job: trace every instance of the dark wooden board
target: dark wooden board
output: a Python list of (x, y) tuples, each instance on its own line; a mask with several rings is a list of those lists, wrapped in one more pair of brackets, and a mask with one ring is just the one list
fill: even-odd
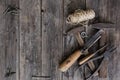
[[(1, 0), (0, 3), (0, 11), (1, 9), (0, 14), (0, 36), (1, 36), (0, 40), (1, 38), (0, 43), (1, 45), (0, 52), (1, 50), (0, 55), (1, 55), (0, 58), (1, 56), (0, 60), (1, 58), (0, 62), (1, 60), (0, 65), (0, 77), (1, 75), (0, 79), (3, 80), (17, 80), (17, 76), (16, 74), (18, 74), (18, 70), (19, 66), (17, 64), (19, 63), (15, 63), (18, 61), (17, 57), (19, 52), (18, 48), (19, 44), (18, 45), (19, 41), (18, 35), (19, 35), (18, 31), (19, 23), (18, 25), (19, 18), (18, 20), (18, 15), (15, 15), (4, 11), (8, 8), (8, 6), (18, 7), (19, 6), (18, 4), (19, 0)], [(10, 75), (9, 74), (9, 69), (11, 73), (12, 72), (15, 72), (15, 74)]]
[(41, 54), (42, 46), (41, 48), (42, 43), (41, 42), (42, 38), (41, 19), (41, 1), (39, 0), (34, 0), (36, 1), (30, 0), (20, 0), (19, 5), (20, 3), (20, 13), (19, 17), (20, 21), (20, 26), (19, 30), (20, 34), (20, 51), (19, 58), (20, 56), (19, 60), (20, 70), (19, 80), (33, 80), (32, 76), (41, 76), (42, 66), (41, 67), (42, 61), (42, 52)]
[[(48, 80), (62, 80), (62, 74), (58, 69), (59, 64), (61, 60), (63, 51), (63, 43), (62, 45), (63, 41), (63, 1), (61, 0), (43, 0), (42, 3), (42, 11), (43, 9), (42, 16), (42, 66), (41, 64), (42, 68), (42, 75), (45, 76), (50, 76), (50, 79)], [(41, 80), (45, 80), (47, 79), (43, 79)]]
[(0, 79), (3, 80), (5, 79), (4, 74), (5, 76), (5, 40), (4, 42), (5, 38), (4, 39), (5, 35), (4, 37), (5, 29), (5, 18), (3, 18), (3, 13), (5, 9), (5, 4), (4, 0), (1, 0), (0, 3), (0, 11), (1, 9), (0, 14), (0, 23), (1, 21), (0, 26)]
[[(100, 78), (96, 76), (88, 80), (119, 80), (120, 70), (120, 65), (119, 58), (120, 60), (119, 48), (120, 42), (119, 44), (120, 36), (119, 28), (120, 22), (120, 16), (119, 18), (120, 9), (119, 11), (120, 5), (119, 6), (120, 2), (119, 0), (0, 0), (0, 80), (82, 80), (80, 72), (82, 71), (80, 69), (76, 72), (73, 71), (78, 67), (77, 61), (67, 72), (63, 73), (58, 70), (58, 68), (59, 64), (70, 55), (73, 51), (78, 49), (79, 47), (78, 43), (74, 36), (73, 35), (65, 36), (64, 32), (72, 28), (77, 27), (67, 24), (66, 23), (66, 17), (77, 9), (81, 9), (90, 8), (94, 9), (96, 13), (96, 17), (99, 17), (99, 20), (103, 22), (108, 21), (112, 22), (116, 24), (115, 29), (111, 29), (106, 31), (108, 38), (107, 36), (107, 41), (110, 43), (115, 44), (118, 48), (110, 58), (111, 59), (107, 60), (103, 67), (100, 71), (101, 76), (107, 76), (107, 78)], [(9, 13), (5, 15), (2, 14), (9, 5), (20, 8), (20, 11), (18, 15), (13, 15)], [(11, 68), (11, 71), (16, 73), (8, 77), (5, 77), (6, 72), (7, 68)], [(101, 41), (100, 39), (101, 46), (104, 45), (103, 38)], [(91, 28), (88, 28), (88, 32), (89, 32), (91, 36)], [(40, 76), (36, 79), (31, 76)], [(47, 78), (39, 77), (42, 76), (50, 77), (49, 79)], [(104, 74), (106, 70), (107, 74)]]

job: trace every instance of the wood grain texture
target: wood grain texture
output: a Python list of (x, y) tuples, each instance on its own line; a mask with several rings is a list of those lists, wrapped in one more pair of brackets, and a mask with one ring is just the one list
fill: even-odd
[[(4, 13), (5, 11), (8, 7), (9, 6), (16, 7), (20, 6), (18, 4), (19, 0), (3, 0), (5, 1), (0, 1), (1, 5), (0, 3), (0, 10), (1, 8), (0, 15), (1, 15), (0, 18), (1, 22), (0, 20), (1, 27), (0, 28), (1, 28), (0, 31), (1, 29), (0, 33), (1, 37), (0, 40), (1, 38), (0, 44), (1, 42), (1, 51), (0, 49), (1, 53), (0, 51), (1, 58), (0, 59), (3, 59), (1, 60), (0, 61), (3, 63), (0, 63), (1, 65), (0, 64), (1, 74), (0, 73), (1, 78), (0, 79), (3, 80), (17, 80), (18, 67), (16, 61), (17, 61), (18, 49), (19, 44), (18, 37), (19, 31), (18, 33), (18, 29), (19, 23), (18, 25), (19, 18), (18, 20), (18, 15), (16, 15), (9, 13), (8, 12)], [(8, 70), (10, 70), (10, 72), (15, 72), (15, 74), (10, 75), (6, 75), (9, 74)], [(4, 64), (4, 68), (3, 66)]]
[(21, 8), (20, 15), (20, 56), (19, 54), (20, 58), (20, 79), (18, 80), (32, 80), (32, 76), (41, 76), (42, 72), (41, 73), (42, 69), (42, 65), (41, 67), (42, 62), (42, 60), (41, 62), (42, 56), (41, 57), (42, 53), (41, 52), (42, 48), (41, 46), (42, 42), (41, 44), (42, 38), (41, 30), (42, 32), (41, 27), (41, 1), (39, 0), (26, 0), (28, 1), (24, 0), (20, 0), (20, 10)]
[[(72, 35), (65, 36), (64, 33), (65, 31), (78, 26), (73, 26), (66, 24), (66, 17), (77, 9), (81, 9), (90, 8), (94, 9), (96, 13), (96, 17), (99, 17), (99, 20), (102, 22), (106, 21), (115, 23), (115, 25), (116, 31), (112, 29), (106, 31), (107, 35), (107, 40), (108, 42), (116, 45), (117, 49), (111, 57), (104, 64), (103, 68), (101, 68), (100, 72), (102, 77), (107, 75), (107, 78), (100, 78), (97, 76), (93, 77), (88, 80), (118, 80), (120, 79), (119, 74), (120, 76), (120, 61), (119, 63), (120, 56), (119, 52), (120, 45), (119, 40), (120, 42), (120, 27), (119, 29), (120, 23), (120, 14), (119, 16), (120, 10), (120, 0), (66, 0), (0, 0), (0, 80), (77, 80), (82, 80), (82, 77), (80, 73), (81, 71), (80, 69), (75, 72), (74, 71), (78, 65), (77, 61), (67, 72), (63, 73), (58, 70), (58, 67), (61, 62), (69, 56), (69, 55), (80, 47), (75, 37)], [(9, 5), (20, 8), (20, 13), (17, 15), (15, 15), (8, 13), (4, 16), (3, 13)], [(5, 77), (6, 72), (8, 68), (11, 68), (11, 71), (16, 73), (8, 77)], [(93, 35), (93, 30), (89, 26), (88, 31), (89, 35)], [(101, 45), (101, 46), (105, 44), (104, 43), (105, 38), (100, 41)], [(33, 79), (32, 76), (38, 76), (38, 78), (37, 79)], [(49, 76), (50, 78), (46, 78), (40, 77), (41, 76)], [(105, 73), (106, 70), (107, 74)], [(95, 49), (99, 47), (94, 48)]]
[[(63, 51), (62, 49), (63, 45), (63, 18), (63, 1), (61, 0), (43, 0), (42, 3), (42, 11), (43, 9), (42, 16), (42, 75), (45, 76), (50, 76), (50, 80), (62, 80), (62, 73), (58, 70), (59, 64), (60, 63)], [(47, 79), (43, 79), (41, 80), (45, 80)]]
[[(119, 23), (120, 19), (119, 17), (120, 17), (118, 13), (120, 13), (120, 9), (119, 11), (120, 5), (119, 6), (120, 1), (118, 0), (116, 1), (112, 0), (109, 2), (109, 7), (108, 5), (109, 9), (107, 9), (111, 12), (108, 14), (110, 14), (109, 18), (113, 21), (115, 21), (116, 25), (115, 28), (116, 26), (116, 31), (111, 30), (110, 33), (112, 33), (109, 35), (113, 36), (111, 37), (110, 38), (110, 42), (114, 41), (112, 42), (114, 42), (113, 45), (114, 43), (117, 47), (117, 49), (110, 58), (109, 60), (110, 60), (108, 67), (108, 70), (109, 74), (108, 72), (109, 80), (119, 80), (120, 78), (120, 76), (118, 76), (120, 73), (120, 64), (119, 59), (120, 61), (120, 56), (119, 51), (120, 53), (119, 48), (120, 48), (119, 44), (120, 46), (119, 40), (120, 42), (120, 27), (119, 29), (120, 21)], [(111, 39), (112, 37), (113, 37), (113, 39)], [(112, 34), (113, 34), (114, 35), (110, 35)]]
[(5, 40), (4, 42), (5, 38), (4, 39), (5, 36), (4, 35), (6, 27), (5, 29), (5, 18), (3, 17), (3, 13), (6, 7), (5, 4), (4, 0), (1, 0), (0, 3), (0, 11), (1, 9), (0, 14), (0, 78), (1, 80), (5, 80), (5, 76), (4, 78), (5, 72)]

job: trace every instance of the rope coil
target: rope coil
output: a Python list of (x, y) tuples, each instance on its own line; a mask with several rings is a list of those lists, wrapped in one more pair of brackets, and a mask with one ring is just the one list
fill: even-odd
[(87, 21), (94, 18), (95, 16), (95, 12), (91, 9), (85, 10), (81, 10), (79, 9), (77, 10), (73, 13), (68, 16), (66, 22), (69, 24), (78, 24), (82, 22)]

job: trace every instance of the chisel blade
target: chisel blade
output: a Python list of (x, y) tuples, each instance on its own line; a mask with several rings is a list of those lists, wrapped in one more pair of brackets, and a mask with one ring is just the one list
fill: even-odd
[(97, 42), (101, 37), (101, 36), (104, 32), (105, 31), (101, 29), (93, 36), (91, 36), (93, 37), (89, 39), (84, 46), (83, 50), (86, 51), (87, 50)]

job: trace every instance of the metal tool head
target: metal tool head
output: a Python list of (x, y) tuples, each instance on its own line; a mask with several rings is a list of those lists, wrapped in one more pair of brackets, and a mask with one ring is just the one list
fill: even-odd
[(67, 32), (66, 30), (66, 34), (71, 35), (69, 34), (74, 34), (79, 32), (84, 31), (84, 27), (80, 26), (73, 28), (68, 30)]
[[(87, 63), (90, 61), (97, 60), (98, 59), (102, 59), (102, 60), (99, 66), (93, 73), (93, 74), (86, 78), (87, 79), (93, 76), (100, 68), (103, 64), (104, 59), (110, 56), (112, 54), (109, 54), (114, 52), (112, 51), (115, 51), (117, 47), (113, 46), (111, 46), (102, 54), (104, 55), (101, 55), (92, 59), (88, 61)], [(83, 65), (85, 65), (84, 63)]]
[(80, 34), (82, 38), (84, 38), (88, 37), (87, 33), (84, 31), (83, 30)]
[(94, 61), (100, 59), (104, 57), (105, 58), (110, 56), (111, 54), (112, 52), (113, 54), (113, 50), (114, 51), (118, 48), (114, 46), (110, 48), (105, 51), (102, 55), (92, 58), (89, 60), (84, 64), (82, 65), (84, 65), (89, 62), (92, 61)]
[(107, 43), (106, 45), (105, 45), (93, 53), (94, 54), (95, 54), (105, 49), (108, 45)]
[(101, 36), (104, 32), (104, 30), (100, 29), (97, 33), (88, 40), (84, 46), (83, 50), (86, 51), (87, 50), (97, 42), (101, 37)]
[(68, 35), (74, 35), (76, 38), (80, 46), (83, 47), (84, 46), (84, 42), (83, 38), (80, 33), (81, 32), (85, 31), (84, 30), (84, 28), (80, 26), (78, 27), (77, 27), (73, 29), (68, 30), (65, 34)]
[(115, 24), (111, 23), (94, 23), (96, 24), (92, 24), (92, 28), (98, 29), (102, 29), (107, 28), (107, 29), (111, 28), (115, 28)]

